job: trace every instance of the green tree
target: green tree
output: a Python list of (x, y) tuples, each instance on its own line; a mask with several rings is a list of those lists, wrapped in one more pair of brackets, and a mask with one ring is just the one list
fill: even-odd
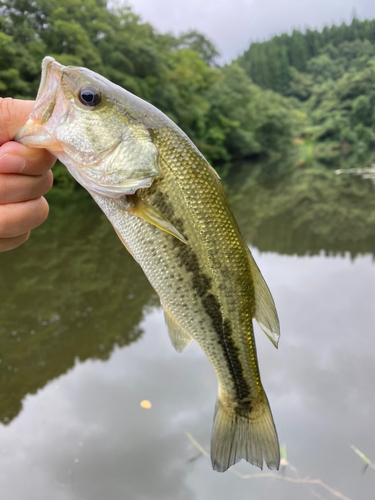
[(189, 48), (194, 51), (198, 53), (205, 63), (209, 65), (214, 65), (216, 58), (220, 55), (216, 48), (214, 44), (203, 35), (194, 30), (182, 34), (179, 38), (179, 46), (182, 48)]

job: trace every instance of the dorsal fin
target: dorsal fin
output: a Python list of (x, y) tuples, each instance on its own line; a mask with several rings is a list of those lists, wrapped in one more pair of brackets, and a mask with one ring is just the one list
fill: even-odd
[(249, 249), (249, 259), (252, 277), (254, 285), (255, 299), (256, 308), (254, 317), (264, 332), (277, 349), (280, 335), (279, 319), (271, 293), (254, 259)]
[(164, 310), (165, 319), (171, 341), (173, 345), (177, 352), (182, 352), (185, 348), (193, 339), (186, 331), (168, 311), (169, 310), (165, 309)]

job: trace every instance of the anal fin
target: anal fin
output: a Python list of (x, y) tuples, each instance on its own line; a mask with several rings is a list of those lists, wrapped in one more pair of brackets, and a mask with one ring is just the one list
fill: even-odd
[(168, 311), (164, 308), (164, 314), (166, 323), (171, 341), (173, 345), (177, 352), (182, 352), (193, 339), (186, 331)]

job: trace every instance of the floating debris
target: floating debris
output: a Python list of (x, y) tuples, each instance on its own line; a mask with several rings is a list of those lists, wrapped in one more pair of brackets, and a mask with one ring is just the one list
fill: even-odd
[(374, 164), (369, 167), (362, 168), (340, 169), (335, 170), (335, 174), (338, 175), (345, 174), (349, 174), (361, 176), (364, 179), (369, 179), (373, 181), (375, 184), (375, 164)]
[(151, 402), (147, 400), (142, 400), (140, 404), (141, 407), (145, 409), (150, 409), (152, 406)]

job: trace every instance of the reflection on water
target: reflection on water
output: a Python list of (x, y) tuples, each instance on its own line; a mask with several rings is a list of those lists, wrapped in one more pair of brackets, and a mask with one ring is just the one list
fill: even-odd
[[(52, 498), (56, 500), (181, 499), (275, 498), (289, 500), (332, 496), (319, 489), (266, 479), (246, 481), (229, 474), (217, 474), (203, 457), (190, 461), (198, 454), (183, 433), (189, 431), (208, 450), (217, 385), (212, 369), (198, 345), (193, 343), (183, 354), (176, 354), (169, 342), (158, 300), (140, 269), (123, 248), (110, 225), (91, 201), (76, 192), (70, 200), (53, 203), (50, 218), (22, 249), (0, 255), (0, 368), (1, 372), (0, 425), (0, 486), (3, 498), (15, 500)], [(261, 373), (272, 406), (281, 441), (287, 443), (288, 458), (303, 476), (318, 477), (352, 500), (368, 497), (375, 487), (375, 474), (370, 470), (362, 476), (362, 463), (349, 447), (352, 443), (375, 460), (373, 369), (375, 309), (371, 306), (375, 290), (375, 209), (374, 184), (359, 178), (339, 176), (325, 171), (300, 171), (276, 183), (249, 181), (241, 191), (232, 188), (233, 206), (242, 230), (274, 294), (283, 328), (279, 351), (274, 350), (263, 334), (257, 334)], [(243, 462), (236, 468), (246, 474), (258, 471)], [(142, 400), (151, 402), (150, 409), (141, 406)]]
[(359, 168), (339, 169), (334, 172), (338, 175), (343, 175), (341, 174), (348, 175), (346, 174), (353, 175), (358, 175), (364, 179), (369, 179), (373, 181), (374, 184), (375, 182), (375, 163), (370, 166), (365, 168)]
[(263, 251), (274, 252), (282, 254), (313, 255), (322, 252), (333, 254), (349, 252), (353, 256), (365, 253), (375, 253), (375, 184), (357, 177), (347, 176), (338, 176), (333, 172), (322, 167), (321, 169), (297, 170), (291, 175), (277, 182), (248, 180), (245, 188), (234, 196), (233, 207), (242, 231), (247, 242)]
[(0, 400), (0, 419), (6, 424), (20, 412), (22, 398), (29, 393), (34, 393), (52, 379), (64, 373), (73, 366), (76, 358), (82, 361), (88, 358), (108, 359), (114, 345), (124, 346), (137, 339), (141, 333), (139, 324), (143, 316), (144, 305), (157, 303), (156, 297), (139, 267), (124, 249), (105, 218), (90, 200), (77, 196), (76, 204), (59, 208), (53, 205), (49, 220), (34, 236), (27, 245), (13, 252), (1, 254), (0, 279), (0, 344), (2, 396)]

